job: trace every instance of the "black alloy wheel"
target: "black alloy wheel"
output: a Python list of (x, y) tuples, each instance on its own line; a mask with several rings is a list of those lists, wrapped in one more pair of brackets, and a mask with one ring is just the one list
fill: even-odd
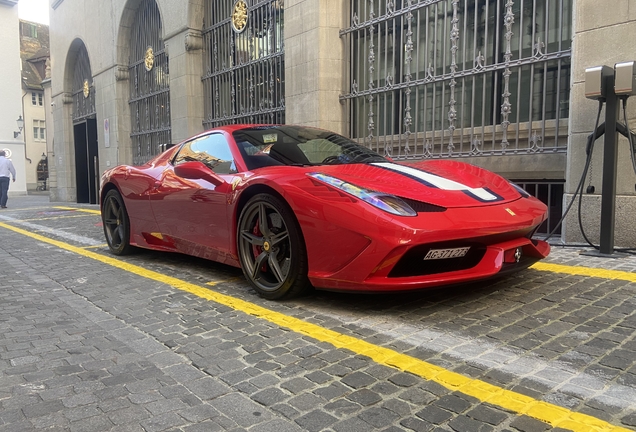
[(130, 244), (130, 224), (128, 215), (122, 198), (120, 194), (117, 190), (113, 189), (106, 194), (102, 207), (102, 217), (104, 233), (110, 250), (114, 255), (125, 255), (131, 252), (133, 247)]
[(252, 197), (245, 206), (239, 218), (237, 238), (239, 259), (245, 276), (260, 296), (269, 299), (278, 299), (295, 297), (305, 292), (310, 286), (307, 276), (307, 255), (301, 230), (296, 219), (288, 205), (277, 197), (264, 193)]

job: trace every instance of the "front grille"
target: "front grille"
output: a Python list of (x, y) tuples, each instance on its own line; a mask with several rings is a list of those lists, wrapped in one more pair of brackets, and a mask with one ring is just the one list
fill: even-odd
[[(469, 269), (478, 264), (483, 257), (486, 251), (486, 246), (480, 243), (458, 242), (443, 242), (445, 243), (430, 244), (415, 246), (405, 253), (388, 275), (388, 277), (401, 277), (431, 275), (453, 271)], [(470, 249), (465, 256), (457, 258), (426, 260), (423, 259), (431, 249), (443, 249), (463, 247), (470, 246)]]

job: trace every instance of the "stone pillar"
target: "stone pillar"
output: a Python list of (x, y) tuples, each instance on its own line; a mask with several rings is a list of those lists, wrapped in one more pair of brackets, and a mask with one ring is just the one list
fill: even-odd
[[(117, 66), (114, 66), (93, 77), (93, 84), (96, 92), (95, 99), (98, 145), (99, 174), (110, 168), (119, 164), (121, 146), (120, 145), (119, 123), (130, 123), (129, 119), (125, 119), (120, 113), (120, 98), (118, 98)], [(130, 148), (130, 145), (125, 145), (124, 148)]]
[(109, 108), (113, 112), (108, 112), (103, 116), (109, 118), (110, 136), (110, 144), (111, 148), (109, 154), (105, 155), (109, 158), (105, 162), (111, 162), (107, 168), (122, 164), (132, 164), (133, 156), (132, 145), (130, 135), (132, 126), (129, 106), (130, 88), (128, 66), (120, 64), (113, 66), (114, 81), (112, 84), (115, 93), (114, 95), (115, 99), (111, 101)]
[(51, 80), (50, 75), (50, 61), (47, 60), (46, 76), (42, 84), (44, 95), (45, 121), (46, 127), (46, 155), (48, 159), (48, 169), (47, 190), (50, 191), (53, 185), (57, 188), (57, 182), (56, 171), (52, 170), (52, 166), (54, 167), (55, 158), (53, 146), (54, 128), (54, 122), (52, 113), (54, 106), (52, 100)]
[(53, 116), (53, 127), (54, 131), (53, 140), (53, 157), (49, 161), (49, 169), (56, 178), (55, 185), (52, 185), (50, 191), (50, 201), (75, 202), (77, 201), (75, 182), (74, 158), (75, 152), (73, 138), (72, 107), (73, 99), (70, 93), (63, 92), (52, 97), (53, 108), (52, 112)]
[(201, 78), (203, 68), (202, 39), (201, 30), (185, 29), (171, 36), (164, 41), (169, 59), (170, 81), (170, 99), (171, 113), (172, 143), (176, 144), (193, 135), (203, 131), (203, 86)]
[(346, 51), (345, 40), (339, 37), (339, 31), (347, 26), (348, 12), (348, 2), (337, 0), (286, 0), (285, 5), (285, 87), (286, 124), (300, 124), (324, 128), (343, 134), (348, 134), (348, 118), (345, 104), (340, 103), (339, 98), (347, 84), (348, 62), (345, 56)]
[[(573, 53), (572, 58), (572, 81), (570, 121), (569, 126), (570, 134), (566, 174), (566, 193), (564, 197), (564, 208), (570, 202), (579, 183), (586, 159), (585, 149), (587, 136), (592, 132), (599, 103), (584, 97), (585, 68), (606, 65), (613, 68), (615, 63), (636, 60), (636, 49), (633, 44), (636, 39), (636, 4), (631, 0), (614, 0), (609, 7), (600, 8), (596, 0), (575, 0)], [(636, 174), (633, 169), (627, 139), (619, 135), (618, 146), (619, 157), (617, 183), (615, 238), (615, 247), (636, 247), (636, 225), (633, 218), (636, 213)], [(602, 136), (595, 144), (590, 171), (583, 185), (582, 220), (586, 235), (594, 244), (599, 245), (602, 179), (603, 171), (602, 163), (603, 141)], [(584, 242), (578, 222), (578, 203), (575, 203), (569, 213), (563, 228), (563, 238), (565, 242)], [(628, 122), (632, 130), (636, 130), (636, 96), (628, 100)], [(588, 185), (594, 186), (594, 193), (585, 193)], [(618, 122), (623, 122), (621, 107), (621, 117)], [(603, 113), (599, 122), (603, 122)]]

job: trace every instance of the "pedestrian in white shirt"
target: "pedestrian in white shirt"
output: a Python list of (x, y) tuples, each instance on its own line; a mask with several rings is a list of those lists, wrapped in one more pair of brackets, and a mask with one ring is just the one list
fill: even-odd
[(0, 208), (7, 208), (6, 204), (8, 199), (8, 191), (10, 183), (10, 175), (12, 179), (14, 183), (16, 178), (16, 173), (15, 169), (11, 160), (6, 158), (6, 154), (4, 150), (0, 150)]

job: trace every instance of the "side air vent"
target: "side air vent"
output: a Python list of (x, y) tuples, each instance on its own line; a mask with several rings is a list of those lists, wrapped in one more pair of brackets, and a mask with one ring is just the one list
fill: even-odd
[(431, 204), (402, 197), (399, 197), (404, 201), (415, 211), (419, 213), (436, 212), (443, 212), (447, 210), (445, 207), (438, 206)]

